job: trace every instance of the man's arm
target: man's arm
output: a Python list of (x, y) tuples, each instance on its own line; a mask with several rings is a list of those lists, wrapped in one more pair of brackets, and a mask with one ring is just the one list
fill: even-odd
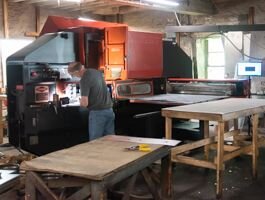
[(88, 97), (86, 96), (81, 96), (80, 101), (80, 106), (83, 107), (87, 107), (88, 105)]

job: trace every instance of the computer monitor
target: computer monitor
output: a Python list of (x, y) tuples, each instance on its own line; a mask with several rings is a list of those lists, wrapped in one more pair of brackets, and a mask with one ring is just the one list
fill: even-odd
[(240, 63), (237, 63), (237, 75), (248, 76), (261, 76), (261, 73), (262, 63), (256, 62), (244, 62)]

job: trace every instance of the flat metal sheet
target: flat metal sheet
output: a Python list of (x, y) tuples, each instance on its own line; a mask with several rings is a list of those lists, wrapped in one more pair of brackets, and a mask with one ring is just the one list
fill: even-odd
[(0, 178), (0, 193), (1, 193), (11, 187), (18, 182), (15, 181), (18, 180), (18, 179), (20, 175), (14, 172), (16, 171), (13, 170), (0, 170), (1, 177)]
[(131, 142), (138, 143), (155, 144), (165, 145), (170, 146), (175, 146), (177, 145), (182, 141), (178, 140), (161, 139), (151, 138), (133, 137), (124, 136), (110, 135), (104, 138), (107, 140), (116, 141)]
[(159, 95), (156, 95), (145, 97), (130, 98), (130, 102), (133, 103), (152, 103), (156, 104), (173, 105), (186, 105), (204, 102), (216, 100), (221, 99), (228, 98), (228, 96), (207, 95), (201, 95), (183, 94), (163, 94)]

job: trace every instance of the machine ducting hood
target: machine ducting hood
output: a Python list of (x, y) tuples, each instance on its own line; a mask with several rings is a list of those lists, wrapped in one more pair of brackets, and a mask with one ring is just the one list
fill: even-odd
[(29, 45), (20, 50), (8, 58), (6, 62), (16, 62), (16, 63), (20, 62), (51, 63), (68, 63), (76, 60), (74, 41), (74, 33), (70, 32), (59, 32), (57, 33), (50, 33), (43, 35)]

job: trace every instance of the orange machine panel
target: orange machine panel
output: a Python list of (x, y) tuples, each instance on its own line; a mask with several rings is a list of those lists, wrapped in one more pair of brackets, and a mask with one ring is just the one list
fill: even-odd
[(110, 28), (106, 28), (105, 31), (105, 40), (106, 52), (105, 57), (106, 67), (104, 71), (105, 73), (105, 79), (108, 80), (122, 80), (127, 79), (126, 62), (126, 56), (127, 34), (127, 27), (112, 27)]

